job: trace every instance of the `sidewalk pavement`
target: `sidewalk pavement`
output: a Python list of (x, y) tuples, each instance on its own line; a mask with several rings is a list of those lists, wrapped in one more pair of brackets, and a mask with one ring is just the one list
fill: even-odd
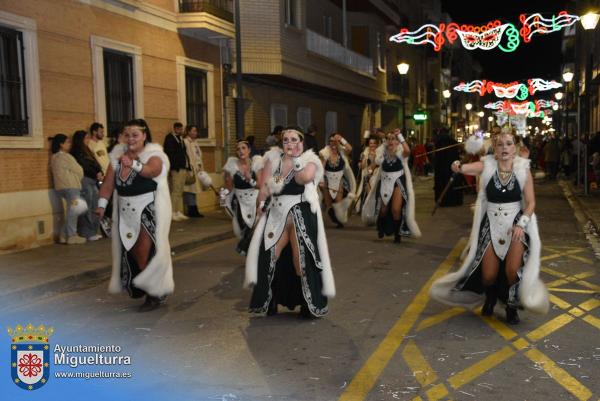
[(590, 221), (594, 228), (596, 233), (600, 233), (600, 191), (589, 192), (589, 194), (585, 195), (583, 186), (576, 187), (571, 179), (567, 181), (561, 181), (561, 184), (566, 186), (573, 196), (573, 198), (578, 204), (580, 206), (585, 218)]
[[(71, 291), (83, 285), (87, 286), (92, 282), (100, 282), (110, 277), (111, 262), (111, 239), (103, 239), (81, 245), (69, 245), (55, 244), (12, 254), (0, 255), (0, 305), (16, 305), (21, 300), (37, 298), (51, 293)], [(182, 222), (173, 222), (171, 226), (170, 239), (173, 254), (180, 253), (202, 245), (233, 237), (231, 219), (219, 211), (205, 213), (205, 218), (190, 219)]]

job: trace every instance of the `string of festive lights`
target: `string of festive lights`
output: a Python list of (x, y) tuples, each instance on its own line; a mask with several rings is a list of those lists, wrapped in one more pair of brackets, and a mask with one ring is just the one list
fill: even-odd
[(562, 84), (554, 80), (548, 81), (538, 78), (528, 79), (528, 85), (519, 82), (501, 83), (483, 80), (476, 80), (469, 82), (461, 82), (453, 88), (456, 91), (471, 93), (477, 93), (481, 96), (488, 94), (494, 93), (496, 97), (501, 98), (516, 99), (521, 101), (526, 99), (528, 95), (532, 95), (537, 92), (546, 91), (562, 87)]
[(520, 29), (520, 33), (526, 43), (531, 42), (531, 37), (535, 34), (545, 34), (558, 31), (575, 23), (580, 20), (580, 17), (573, 15), (569, 15), (566, 11), (562, 11), (557, 14), (559, 15), (554, 15), (550, 18), (544, 18), (541, 14), (537, 13), (527, 16), (526, 14), (522, 14), (519, 18), (522, 24), (522, 28)]
[(465, 49), (470, 50), (480, 49), (485, 50), (492, 50), (496, 47), (505, 52), (514, 52), (521, 43), (521, 36), (526, 44), (530, 42), (533, 35), (538, 34), (545, 34), (555, 32), (571, 25), (580, 20), (580, 17), (569, 14), (565, 11), (561, 11), (557, 15), (553, 15), (549, 18), (545, 18), (539, 13), (529, 15), (521, 14), (519, 18), (522, 26), (520, 30), (512, 23), (503, 23), (498, 19), (481, 26), (464, 24), (460, 25), (454, 22), (447, 24), (442, 23), (438, 25), (426, 24), (413, 31), (403, 27), (398, 34), (391, 36), (389, 40), (398, 43), (405, 43), (413, 45), (432, 45), (435, 51), (440, 51), (446, 41), (452, 44), (459, 38)]
[(500, 112), (521, 115), (528, 115), (531, 113), (537, 113), (542, 110), (540, 109), (551, 108), (558, 105), (557, 103), (551, 100), (539, 99), (534, 101), (516, 102), (511, 102), (506, 100), (487, 103), (484, 107), (485, 108)]

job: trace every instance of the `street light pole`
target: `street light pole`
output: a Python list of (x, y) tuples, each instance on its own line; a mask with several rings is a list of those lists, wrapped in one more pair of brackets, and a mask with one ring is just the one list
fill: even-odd
[(398, 63), (397, 68), (400, 75), (400, 84), (402, 115), (402, 131), (403, 135), (407, 136), (406, 129), (406, 124), (405, 105), (404, 80), (404, 76), (408, 73), (409, 67), (410, 67), (408, 63), (403, 62), (399, 64)]
[(442, 92), (446, 105), (446, 124), (447, 122), (449, 128), (451, 129), (452, 125), (450, 107), (450, 102), (451, 92), (447, 89)]
[(472, 104), (471, 103), (467, 103), (466, 102), (465, 107), (467, 111), (467, 118), (466, 131), (469, 136), (471, 133), (471, 126), (470, 121), (471, 123), (470, 114), (472, 108)]
[(235, 35), (236, 49), (236, 89), (237, 95), (235, 99), (236, 123), (236, 136), (238, 140), (244, 138), (244, 123), (243, 100), (242, 73), (242, 58), (241, 35), (240, 8), (239, 0), (235, 0), (235, 29), (236, 37)]

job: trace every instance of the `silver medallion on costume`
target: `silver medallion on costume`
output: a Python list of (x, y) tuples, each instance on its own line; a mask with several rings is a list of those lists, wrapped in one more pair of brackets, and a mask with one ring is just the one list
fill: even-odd
[(381, 170), (380, 175), (380, 193), (382, 201), (386, 205), (392, 197), (393, 192), (396, 181), (402, 176), (404, 175), (404, 170), (389, 172)]
[(154, 191), (134, 196), (121, 196), (118, 198), (119, 216), (119, 232), (121, 241), (125, 249), (128, 251), (134, 246), (139, 236), (141, 226), (140, 222), (142, 213), (146, 206), (154, 201), (155, 197)]
[(512, 229), (515, 218), (521, 209), (521, 202), (503, 203), (496, 203), (488, 202), (487, 207), (487, 214), (490, 225), (490, 232), (493, 248), (497, 256), (503, 261), (511, 244)]
[(325, 170), (324, 174), (327, 180), (327, 184), (329, 192), (331, 197), (335, 199), (340, 189), (340, 185), (344, 175), (344, 170), (338, 171), (329, 171)]
[(274, 246), (280, 238), (284, 229), (287, 220), (287, 216), (290, 210), (293, 206), (302, 202), (302, 194), (296, 195), (279, 195), (273, 196), (269, 208), (264, 233), (264, 242), (265, 250), (267, 250)]
[(241, 189), (235, 188), (233, 192), (237, 199), (240, 209), (241, 216), (248, 227), (252, 227), (254, 224), (256, 213), (256, 202), (259, 190), (253, 188), (249, 189)]

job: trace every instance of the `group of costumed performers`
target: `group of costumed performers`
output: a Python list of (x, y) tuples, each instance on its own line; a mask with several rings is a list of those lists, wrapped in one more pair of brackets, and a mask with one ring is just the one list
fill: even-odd
[(376, 151), (380, 144), (378, 137), (370, 136), (360, 157), (359, 164), (358, 188), (356, 194), (356, 198), (355, 209), (356, 213), (361, 214), (365, 199), (373, 186), (372, 181), (379, 167), (375, 162), (376, 160)]
[(416, 238), (421, 236), (420, 230), (415, 219), (415, 198), (413, 189), (411, 173), (407, 161), (410, 154), (410, 149), (399, 129), (386, 135), (386, 142), (378, 147), (376, 151), (375, 165), (379, 167), (372, 178), (372, 186), (364, 202), (361, 215), (363, 222), (367, 224), (376, 223), (378, 237), (382, 238), (386, 235), (394, 235), (394, 242), (401, 243), (401, 235), (411, 235)]
[(100, 189), (100, 197), (96, 213), (102, 218), (111, 195), (113, 204), (112, 222), (116, 226), (112, 231), (112, 271), (109, 287), (109, 293), (118, 293), (124, 290), (133, 298), (147, 297), (139, 310), (147, 311), (155, 309), (165, 302), (166, 296), (174, 291), (174, 286), (169, 236), (172, 208), (167, 178), (169, 170), (169, 160), (160, 145), (151, 142), (150, 131), (144, 120), (132, 120), (125, 125), (123, 136), (123, 143), (116, 145), (110, 154), (110, 163), (103, 183)]
[(356, 181), (350, 164), (346, 155), (352, 151), (352, 146), (339, 134), (335, 134), (330, 136), (328, 145), (319, 151), (319, 155), (322, 160), (324, 168), (324, 179), (319, 184), (327, 212), (332, 221), (338, 228), (342, 228), (348, 219), (348, 210), (355, 196), (356, 190)]
[(318, 156), (311, 150), (304, 151), (304, 135), (298, 130), (292, 128), (283, 130), (282, 137), (283, 149), (273, 148), (263, 156), (264, 166), (258, 180), (260, 187), (256, 209), (258, 220), (255, 226), (246, 259), (244, 286), (253, 288), (250, 304), (250, 311), (256, 313), (277, 314), (279, 304), (293, 311), (299, 304), (301, 315), (305, 317), (322, 317), (328, 312), (328, 300), (335, 296), (335, 288), (317, 187), (323, 176), (323, 166)]
[(466, 164), (456, 161), (452, 163), (452, 172), (468, 175), (479, 176), (479, 188), (467, 255), (459, 269), (434, 282), (430, 291), (432, 298), (449, 305), (473, 307), (480, 303), (485, 293), (485, 301), (480, 313), (485, 316), (493, 315), (498, 298), (506, 305), (506, 319), (509, 324), (516, 324), (520, 321), (517, 309), (522, 308), (535, 312), (546, 313), (549, 307), (547, 288), (539, 278), (541, 246), (536, 217), (534, 213), (535, 203), (533, 180), (530, 170), (530, 161), (517, 155), (515, 132), (510, 128), (505, 128), (492, 139), (494, 154), (481, 157), (480, 161)]
[(222, 204), (232, 218), (233, 230), (235, 234), (240, 240), (235, 250), (242, 255), (246, 255), (251, 238), (254, 225), (256, 221), (257, 201), (259, 190), (258, 180), (263, 166), (263, 158), (257, 155), (251, 158), (250, 154), (251, 152), (250, 146), (247, 140), (244, 139), (237, 141), (236, 150), (237, 157), (229, 157), (223, 168), (224, 174), (224, 188), (220, 193)]

